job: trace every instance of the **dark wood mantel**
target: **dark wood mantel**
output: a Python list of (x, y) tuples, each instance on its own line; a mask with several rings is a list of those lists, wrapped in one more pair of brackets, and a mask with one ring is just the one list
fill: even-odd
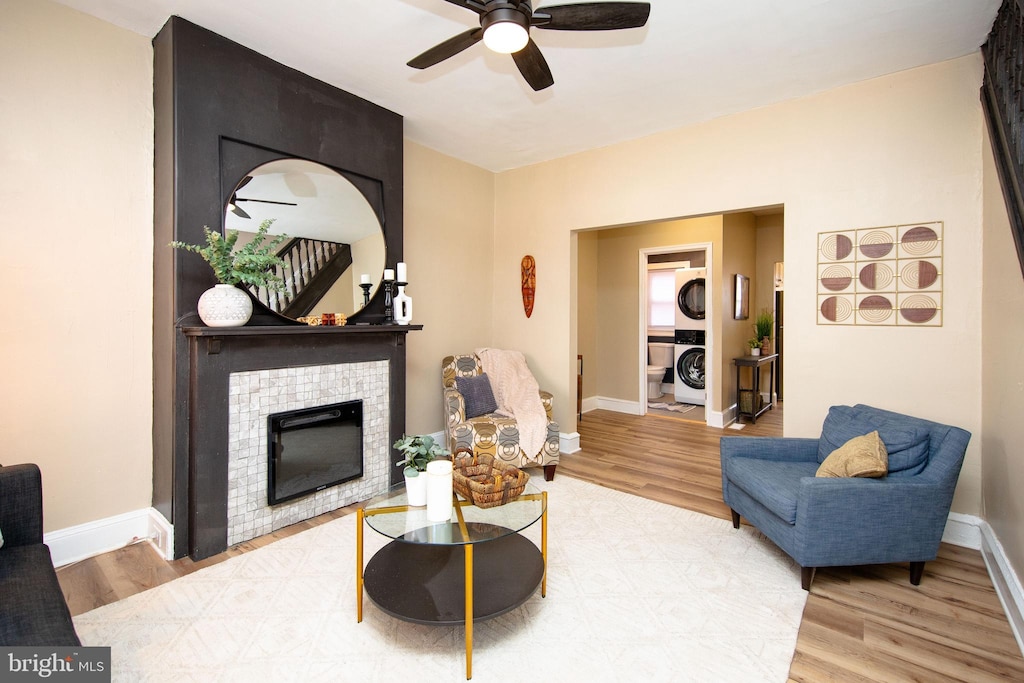
[[(189, 368), (187, 398), (177, 405), (179, 422), (188, 425), (187, 435), (177, 441), (176, 481), (188, 483), (175, 489), (189, 513), (187, 526), (175, 522), (176, 547), (180, 530), (187, 529), (187, 554), (194, 559), (209, 557), (226, 549), (228, 536), (229, 398), (230, 375), (234, 373), (258, 370), (383, 360), (389, 363), (389, 444), (399, 439), (405, 431), (406, 371), (405, 339), (408, 332), (423, 329), (422, 325), (370, 325), (345, 327), (246, 327), (232, 328), (189, 327), (180, 329), (189, 342), (179, 363)], [(397, 483), (402, 471), (391, 467), (392, 484)]]

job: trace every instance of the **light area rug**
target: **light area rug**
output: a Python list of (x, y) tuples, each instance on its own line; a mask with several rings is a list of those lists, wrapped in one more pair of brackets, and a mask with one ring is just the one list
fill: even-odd
[[(737, 681), (786, 681), (806, 597), (799, 580), (799, 567), (750, 526), (734, 530), (731, 523), (566, 477), (547, 482), (531, 479), (549, 492), (549, 554), (547, 598), (535, 594), (526, 604), (503, 616), (474, 624), (473, 681)], [(356, 623), (354, 515), (349, 515), (74, 618), (83, 645), (112, 646), (113, 681), (247, 681), (457, 681), (465, 678), (464, 628), (410, 624), (385, 615), (364, 595), (364, 622)], [(365, 535), (367, 559), (387, 541), (367, 527)], [(539, 522), (524, 533), (539, 544)]]

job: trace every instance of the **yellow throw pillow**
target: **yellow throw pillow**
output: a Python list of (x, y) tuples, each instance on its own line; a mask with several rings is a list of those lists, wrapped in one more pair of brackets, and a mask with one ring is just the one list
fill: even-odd
[(851, 439), (828, 455), (816, 471), (816, 477), (884, 477), (888, 471), (888, 453), (876, 430), (868, 434)]

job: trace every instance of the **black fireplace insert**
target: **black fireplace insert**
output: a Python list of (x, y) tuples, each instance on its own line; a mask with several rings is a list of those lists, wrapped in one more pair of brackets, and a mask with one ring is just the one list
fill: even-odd
[(268, 415), (268, 504), (272, 506), (361, 477), (363, 473), (363, 447), (362, 400), (356, 400)]

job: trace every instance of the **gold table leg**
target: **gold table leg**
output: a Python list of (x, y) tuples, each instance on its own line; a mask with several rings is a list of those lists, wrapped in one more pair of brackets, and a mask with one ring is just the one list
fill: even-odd
[(468, 681), (472, 678), (472, 656), (473, 634), (473, 545), (468, 543), (464, 545), (465, 555), (465, 636), (466, 658), (466, 677)]
[(356, 580), (357, 602), (357, 623), (361, 623), (363, 615), (362, 613), (363, 603), (362, 597), (363, 589), (363, 532), (364, 512), (363, 508), (358, 508), (356, 518), (357, 525), (356, 536), (356, 567), (357, 573)]
[(542, 514), (542, 531), (541, 548), (543, 565), (543, 569), (541, 589), (542, 598), (546, 596), (547, 557), (547, 528), (548, 516), (547, 512), (548, 500), (548, 492), (543, 490), (542, 497), (544, 510)]

